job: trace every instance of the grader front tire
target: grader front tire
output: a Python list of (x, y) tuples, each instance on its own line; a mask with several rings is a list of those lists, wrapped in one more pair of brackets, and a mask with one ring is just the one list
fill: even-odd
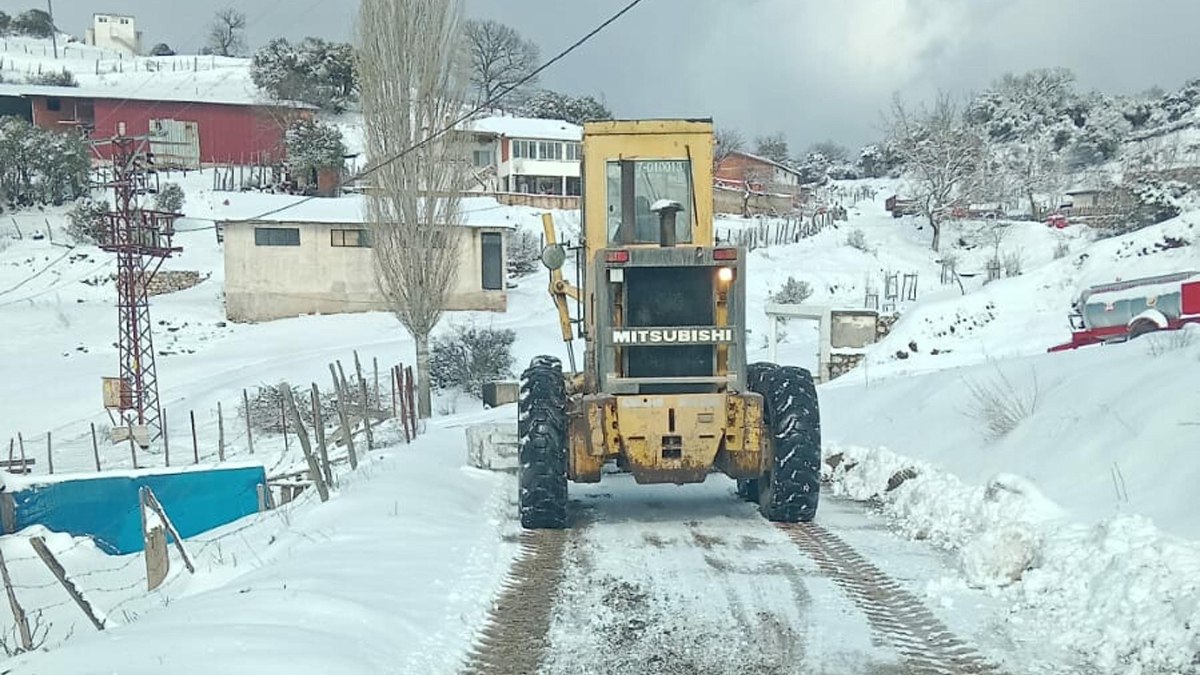
[(809, 522), (815, 517), (819, 501), (821, 453), (819, 406), (814, 382), (810, 372), (802, 368), (770, 366), (755, 363), (750, 369), (752, 389), (763, 396), (771, 458), (769, 471), (754, 483), (761, 512), (769, 520), (779, 522)]
[(562, 529), (568, 526), (567, 507), (567, 424), (565, 383), (560, 360), (543, 356), (535, 359), (522, 375), (519, 405), (518, 431), (519, 439), (519, 508), (521, 525), (527, 529)]

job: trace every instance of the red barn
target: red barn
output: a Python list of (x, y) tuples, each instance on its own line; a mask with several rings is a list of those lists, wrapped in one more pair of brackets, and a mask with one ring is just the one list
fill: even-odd
[[(281, 160), (285, 155), (284, 136), (287, 126), (296, 119), (312, 115), (314, 108), (303, 104), (268, 103), (249, 100), (214, 100), (210, 98), (140, 94), (135, 90), (125, 94), (88, 88), (0, 84), (0, 114), (13, 114), (23, 117), (40, 128), (55, 130), (80, 130), (96, 141), (117, 135), (118, 125), (124, 123), (126, 135), (147, 137), (158, 164), (190, 168), (216, 164), (259, 164)], [(101, 158), (108, 158), (108, 147), (99, 144), (97, 152)]]

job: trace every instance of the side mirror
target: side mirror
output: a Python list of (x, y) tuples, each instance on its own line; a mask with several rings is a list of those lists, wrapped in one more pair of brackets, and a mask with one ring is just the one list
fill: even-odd
[(542, 264), (548, 269), (552, 271), (560, 269), (565, 264), (566, 256), (565, 248), (560, 244), (546, 245), (542, 251), (540, 257)]

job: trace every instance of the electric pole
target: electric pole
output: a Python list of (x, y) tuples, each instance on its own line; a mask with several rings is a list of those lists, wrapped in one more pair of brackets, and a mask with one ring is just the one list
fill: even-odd
[(58, 60), (57, 39), (57, 28), (54, 19), (52, 0), (47, 0), (48, 11), (51, 21), (52, 35), (51, 35), (54, 53), (54, 58)]
[(143, 209), (138, 202), (142, 196), (157, 192), (157, 175), (153, 167), (153, 155), (147, 151), (148, 137), (128, 137), (124, 122), (118, 122), (116, 137), (99, 143), (111, 145), (112, 175), (108, 186), (114, 193), (113, 211), (108, 214), (100, 248), (116, 254), (118, 266), (117, 282), (120, 374), (119, 378), (105, 380), (105, 407), (118, 412), (121, 421), (114, 420), (114, 427), (121, 427), (144, 447), (162, 436), (162, 423), (147, 288), (165, 260), (183, 249), (172, 246), (174, 223), (179, 214)]

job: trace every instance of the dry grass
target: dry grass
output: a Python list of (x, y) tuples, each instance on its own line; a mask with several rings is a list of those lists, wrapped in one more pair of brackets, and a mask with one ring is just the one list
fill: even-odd
[(1035, 373), (1032, 378), (1031, 384), (1022, 386), (1017, 385), (997, 367), (996, 376), (985, 380), (967, 381), (970, 398), (967, 414), (981, 424), (988, 439), (995, 440), (1005, 437), (1036, 411), (1039, 399), (1039, 387)]
[(1145, 337), (1147, 344), (1147, 351), (1150, 356), (1157, 357), (1187, 348), (1194, 344), (1197, 331), (1184, 329), (1179, 330), (1163, 331), (1152, 334)]

